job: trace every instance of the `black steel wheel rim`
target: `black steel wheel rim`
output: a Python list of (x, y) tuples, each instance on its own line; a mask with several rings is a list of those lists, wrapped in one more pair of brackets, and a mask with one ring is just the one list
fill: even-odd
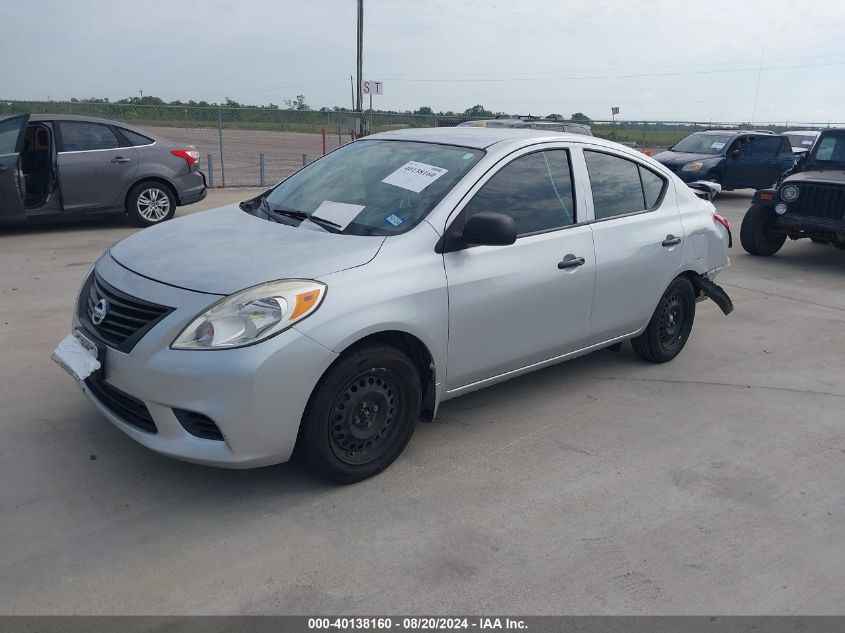
[(351, 465), (366, 464), (380, 457), (391, 445), (400, 427), (403, 391), (401, 379), (397, 373), (387, 368), (376, 368), (364, 371), (351, 380), (339, 393), (332, 406), (329, 423), (329, 440), (332, 451), (339, 460)]
[(682, 341), (687, 310), (683, 300), (676, 292), (668, 297), (664, 303), (659, 322), (658, 334), (661, 345), (668, 351), (674, 350)]

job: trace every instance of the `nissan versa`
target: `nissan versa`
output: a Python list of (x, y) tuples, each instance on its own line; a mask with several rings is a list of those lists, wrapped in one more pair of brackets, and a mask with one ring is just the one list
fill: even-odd
[(432, 419), (442, 401), (566, 359), (631, 340), (636, 353), (651, 363), (670, 361), (682, 350), (691, 333), (697, 301), (710, 296), (727, 315), (733, 305), (712, 279), (728, 263), (729, 225), (715, 210), (661, 164), (620, 145), (587, 136), (505, 128), (401, 130), (367, 137), (326, 155), (253, 200), (177, 219), (139, 232), (112, 247), (98, 261), (82, 285), (71, 332), (57, 347), (53, 357), (78, 380), (84, 393), (109, 420), (138, 442), (163, 454), (202, 464), (243, 468), (285, 462), (295, 453), (317, 473), (341, 482), (359, 481), (388, 467), (407, 445), (419, 418)]

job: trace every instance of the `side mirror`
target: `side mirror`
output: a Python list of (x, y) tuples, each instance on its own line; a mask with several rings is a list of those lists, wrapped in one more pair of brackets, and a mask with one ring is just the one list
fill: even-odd
[(471, 216), (466, 222), (462, 232), (462, 238), (465, 244), (480, 245), (509, 245), (514, 243), (517, 237), (515, 224), (511, 217), (501, 213), (489, 212), (482, 212)]
[(739, 149), (734, 149), (730, 151), (729, 156), (732, 158), (737, 158), (740, 156), (740, 152), (741, 153)]

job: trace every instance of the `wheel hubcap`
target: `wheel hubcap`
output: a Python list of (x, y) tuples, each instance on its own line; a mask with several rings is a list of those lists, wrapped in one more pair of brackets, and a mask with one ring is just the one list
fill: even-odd
[(660, 320), (659, 333), (659, 340), (666, 350), (671, 350), (679, 345), (683, 337), (683, 332), (686, 313), (685, 307), (683, 302), (677, 294), (673, 294), (665, 301)]
[(160, 189), (156, 188), (148, 188), (139, 195), (137, 203), (137, 209), (140, 215), (149, 222), (156, 222), (160, 221), (166, 217), (170, 209), (170, 201), (166, 193)]
[(343, 462), (355, 465), (366, 463), (378, 457), (393, 438), (398, 426), (395, 422), (400, 407), (399, 402), (400, 393), (398, 377), (392, 370), (380, 368), (362, 372), (347, 384), (340, 393), (333, 404), (330, 422), (330, 443), (333, 453)]

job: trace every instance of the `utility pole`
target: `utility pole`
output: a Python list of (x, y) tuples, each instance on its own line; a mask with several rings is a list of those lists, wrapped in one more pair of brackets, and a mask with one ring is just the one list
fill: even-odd
[(357, 25), (357, 87), (356, 112), (362, 113), (362, 96), (361, 92), (362, 76), (362, 59), (363, 37), (363, 0), (358, 0)]

